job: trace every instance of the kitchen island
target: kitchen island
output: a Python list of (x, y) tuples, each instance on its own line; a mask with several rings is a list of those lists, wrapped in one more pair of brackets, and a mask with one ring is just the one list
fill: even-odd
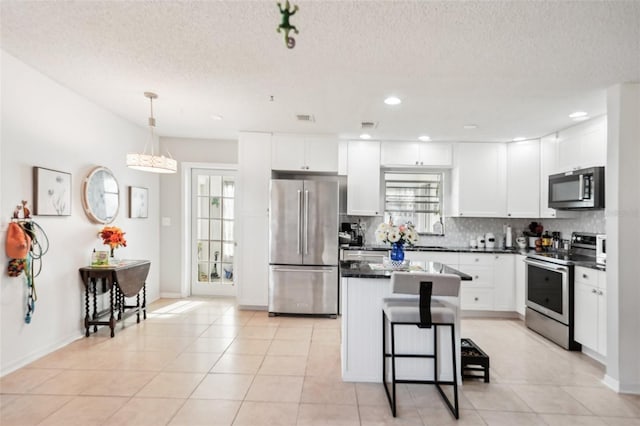
[[(393, 271), (382, 269), (382, 265), (356, 261), (344, 261), (340, 263), (342, 287), (341, 307), (342, 317), (342, 343), (341, 347), (342, 365), (342, 380), (352, 382), (382, 382), (382, 299), (391, 295), (390, 278)], [(398, 351), (420, 353), (432, 352), (433, 348), (433, 339), (428, 335), (432, 330), (419, 329), (415, 327), (403, 327), (396, 332), (396, 346)], [(430, 360), (412, 358), (397, 361), (397, 377), (402, 378), (433, 377), (433, 364)], [(438, 339), (444, 343), (438, 345), (440, 358), (439, 369), (442, 380), (451, 380), (452, 373), (450, 344), (445, 344), (450, 340), (448, 328), (440, 328)], [(465, 281), (473, 278), (447, 265), (435, 262), (426, 262), (415, 272), (457, 274)], [(433, 297), (440, 303), (453, 306), (459, 314), (459, 298)], [(460, 336), (459, 315), (456, 315), (456, 352), (460, 361)], [(458, 380), (460, 383), (460, 364), (458, 364)]]

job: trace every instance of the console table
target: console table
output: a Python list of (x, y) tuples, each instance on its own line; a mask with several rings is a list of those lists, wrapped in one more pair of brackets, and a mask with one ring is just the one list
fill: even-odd
[[(88, 266), (78, 269), (85, 286), (85, 317), (84, 322), (87, 338), (90, 334), (90, 327), (93, 326), (96, 333), (98, 325), (108, 325), (111, 331), (110, 335), (114, 338), (116, 321), (115, 312), (118, 320), (125, 318), (135, 313), (139, 324), (141, 310), (146, 320), (146, 280), (150, 267), (150, 261), (144, 260), (123, 260), (114, 265), (102, 266)], [(101, 311), (97, 311), (97, 295), (109, 291), (109, 308)], [(136, 296), (136, 305), (126, 305), (125, 298)], [(142, 290), (142, 303), (140, 303), (140, 290)], [(108, 316), (108, 321), (100, 319)], [(90, 303), (94, 312), (90, 312)]]

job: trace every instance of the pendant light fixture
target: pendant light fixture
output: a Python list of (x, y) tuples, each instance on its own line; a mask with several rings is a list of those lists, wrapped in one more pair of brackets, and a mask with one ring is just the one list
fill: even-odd
[[(127, 154), (126, 160), (128, 168), (155, 173), (176, 173), (177, 169), (177, 163), (167, 151), (168, 157), (161, 155), (154, 155), (154, 145), (155, 141), (154, 137), (155, 119), (153, 116), (153, 100), (158, 98), (157, 94), (150, 92), (144, 92), (144, 96), (150, 100), (150, 116), (148, 121), (149, 125), (150, 133), (149, 139), (145, 145), (143, 153)], [(147, 146), (151, 144), (150, 154), (147, 154)]]

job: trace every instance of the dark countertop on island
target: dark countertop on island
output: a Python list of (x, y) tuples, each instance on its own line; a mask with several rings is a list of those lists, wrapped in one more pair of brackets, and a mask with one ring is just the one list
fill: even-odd
[[(510, 253), (514, 254), (519, 253), (519, 250), (514, 248), (502, 248), (498, 247), (494, 248), (483, 248), (457, 247), (431, 246), (423, 246), (418, 245), (414, 246), (405, 246), (404, 251), (429, 251), (471, 253)], [(375, 251), (389, 251), (391, 246), (385, 245), (373, 245), (357, 246), (341, 245), (340, 248), (346, 250)]]
[[(362, 261), (342, 261), (340, 264), (341, 277), (348, 278), (390, 278), (393, 270), (387, 269), (371, 269), (370, 262)], [(458, 270), (441, 263), (435, 262), (427, 262), (423, 271), (416, 270), (415, 272), (436, 273), (454, 274), (460, 276), (462, 281), (471, 281), (472, 277)]]
[[(532, 249), (502, 248), (482, 248), (482, 249), (466, 247), (423, 246), (405, 246), (405, 251), (426, 251), (443, 252), (466, 253), (508, 254), (515, 254), (534, 257), (537, 253)], [(384, 245), (377, 245), (355, 246), (341, 245), (340, 248), (344, 250), (363, 251), (389, 251), (391, 247)], [(592, 260), (587, 261), (583, 260), (572, 261), (572, 265), (605, 271), (607, 266), (596, 263), (595, 258)]]

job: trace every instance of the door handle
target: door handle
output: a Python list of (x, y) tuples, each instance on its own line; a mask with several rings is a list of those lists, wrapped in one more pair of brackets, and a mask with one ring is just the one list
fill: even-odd
[(301, 190), (297, 190), (297, 245), (297, 254), (301, 254), (301, 230), (302, 198)]
[(304, 269), (282, 268), (274, 268), (273, 271), (276, 272), (293, 272), (306, 273), (310, 272), (315, 273), (329, 273), (333, 271), (330, 269)]
[(304, 254), (307, 255), (308, 253), (308, 227), (309, 217), (308, 219), (309, 213), (309, 191), (305, 189), (304, 194), (304, 220), (303, 224), (304, 228)]

